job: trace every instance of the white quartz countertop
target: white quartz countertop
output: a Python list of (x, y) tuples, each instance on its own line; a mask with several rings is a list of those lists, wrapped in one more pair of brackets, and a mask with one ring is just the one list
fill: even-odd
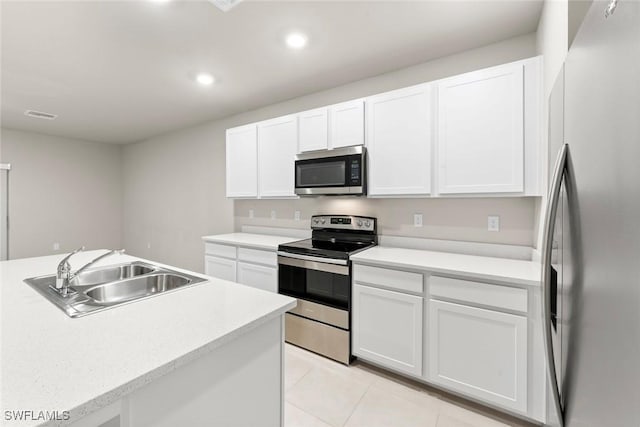
[(480, 256), (468, 255), (424, 250), (377, 246), (349, 257), (353, 262), (400, 269), (415, 269), (438, 273), (467, 277), (471, 279), (482, 279), (490, 281), (497, 281), (502, 283), (532, 286), (540, 286), (541, 274), (539, 262)]
[(259, 249), (273, 250), (277, 250), (278, 245), (299, 240), (301, 240), (301, 238), (286, 236), (269, 235), (238, 232), (239, 233), (234, 233), (218, 235), (204, 236), (202, 238), (205, 242), (209, 242), (247, 247)]
[[(41, 257), (0, 262), (0, 312), (1, 328), (0, 387), (3, 425), (14, 425), (4, 417), (5, 410), (70, 411), (73, 419), (108, 405), (136, 389), (207, 353), (251, 329), (281, 315), (295, 305), (295, 300), (288, 297), (205, 276), (208, 281), (144, 300), (134, 302), (80, 318), (71, 318), (25, 283), (22, 279), (54, 273), (62, 255)], [(72, 258), (72, 266), (76, 268), (96, 257), (101, 251), (79, 253)], [(96, 265), (117, 264), (140, 259), (125, 255), (116, 255), (103, 260)], [(21, 421), (14, 424), (21, 426), (41, 425), (41, 421)]]

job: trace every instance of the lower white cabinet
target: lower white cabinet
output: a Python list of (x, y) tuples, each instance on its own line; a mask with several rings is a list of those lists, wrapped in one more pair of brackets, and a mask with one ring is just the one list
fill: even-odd
[(237, 282), (246, 285), (272, 292), (277, 293), (278, 289), (278, 271), (276, 267), (271, 267), (246, 263), (244, 262), (237, 262)]
[(353, 284), (353, 299), (352, 322), (353, 336), (352, 351), (354, 355), (392, 369), (417, 376), (422, 374), (423, 297), (371, 287), (358, 284)]
[(494, 404), (523, 413), (527, 412), (527, 317), (431, 299), (429, 303), (429, 371), (428, 380), (452, 390), (457, 391)]
[(234, 260), (208, 255), (205, 255), (205, 274), (218, 278), (235, 282), (236, 280), (236, 261)]

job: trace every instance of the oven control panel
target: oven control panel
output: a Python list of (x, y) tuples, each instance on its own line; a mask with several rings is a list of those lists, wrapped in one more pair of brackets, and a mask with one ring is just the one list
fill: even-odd
[(311, 229), (343, 229), (376, 232), (376, 218), (356, 216), (330, 215), (317, 215), (311, 217)]

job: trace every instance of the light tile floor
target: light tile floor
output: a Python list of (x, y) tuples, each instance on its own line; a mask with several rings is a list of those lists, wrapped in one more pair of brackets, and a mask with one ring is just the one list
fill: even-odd
[(297, 347), (285, 344), (285, 427), (503, 427), (507, 426), (530, 427), (535, 426), (466, 402), (423, 385), (402, 378), (357, 361), (348, 367)]

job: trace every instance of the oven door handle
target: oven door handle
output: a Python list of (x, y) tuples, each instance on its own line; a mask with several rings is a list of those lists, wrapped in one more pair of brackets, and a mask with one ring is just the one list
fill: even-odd
[[(288, 253), (279, 251), (278, 254), (278, 265), (284, 265), (312, 270), (320, 271), (348, 276), (349, 274), (349, 268), (346, 260), (340, 260), (326, 259), (321, 257), (315, 257)], [(340, 265), (336, 262), (340, 261)]]
[(320, 257), (312, 256), (308, 255), (296, 254), (283, 251), (278, 251), (277, 254), (283, 257), (292, 258), (301, 260), (312, 261), (331, 264), (344, 265), (348, 265), (348, 261), (346, 260), (337, 259)]

